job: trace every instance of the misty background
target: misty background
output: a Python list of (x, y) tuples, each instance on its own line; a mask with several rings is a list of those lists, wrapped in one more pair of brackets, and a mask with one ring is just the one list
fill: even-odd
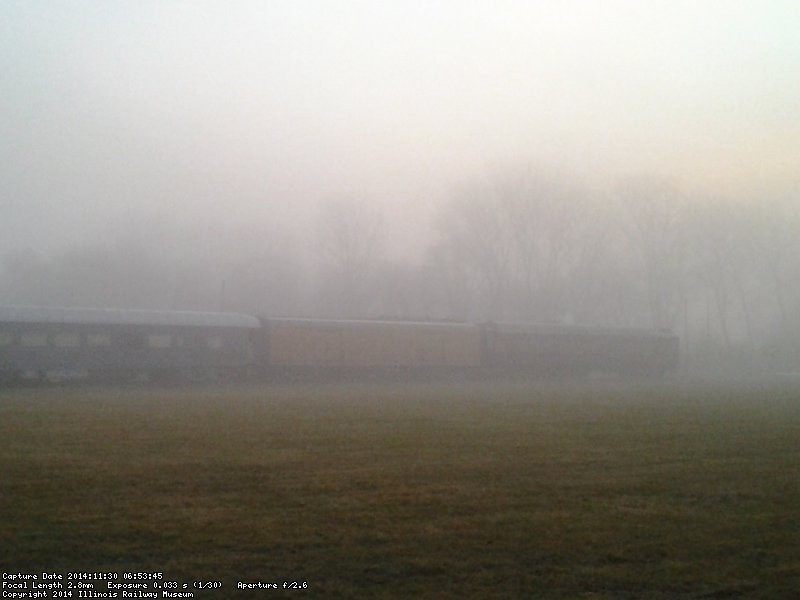
[(612, 2), (346, 1), (5, 1), (0, 8), (0, 304), (236, 311), (267, 316), (428, 319), (662, 327), (680, 334), (687, 369), (796, 371), (800, 362), (800, 9), (794, 1)]

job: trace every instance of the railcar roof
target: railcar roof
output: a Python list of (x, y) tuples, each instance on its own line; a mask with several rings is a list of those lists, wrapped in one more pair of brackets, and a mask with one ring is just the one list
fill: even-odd
[(68, 308), (50, 308), (23, 306), (19, 307), (0, 307), (0, 322), (29, 323), (99, 324), (149, 325), (172, 326), (253, 328), (259, 327), (258, 319), (251, 316), (233, 313), (223, 313), (180, 311), (159, 311), (116, 309)]
[(427, 328), (455, 328), (474, 329), (476, 324), (460, 321), (413, 321), (391, 320), (371, 320), (367, 319), (357, 320), (347, 320), (325, 319), (281, 317), (275, 318), (271, 317), (263, 320), (269, 323), (285, 323), (299, 325), (340, 327), (344, 327), (357, 325), (370, 326), (397, 326)]
[(624, 337), (629, 336), (641, 337), (645, 336), (652, 337), (675, 337), (674, 333), (668, 330), (660, 329), (592, 326), (586, 325), (568, 325), (548, 324), (526, 325), (498, 323), (499, 324), (489, 324), (499, 332), (510, 333), (524, 333), (546, 335), (551, 334), (563, 335), (573, 333), (577, 335), (599, 335)]

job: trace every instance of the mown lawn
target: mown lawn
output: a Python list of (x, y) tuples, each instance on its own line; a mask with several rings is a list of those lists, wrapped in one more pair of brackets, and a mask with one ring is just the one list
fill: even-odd
[[(680, 384), (628, 387), (602, 382), (569, 387), (546, 385), (455, 385), (271, 386), (228, 389), (136, 389), (61, 388), (0, 390), (0, 568), (6, 573), (163, 571), (169, 581), (222, 581), (222, 589), (195, 591), (195, 598), (259, 597), (408, 598), (800, 598), (800, 391), (768, 385), (691, 388)], [(236, 582), (308, 582), (306, 590), (235, 592)]]

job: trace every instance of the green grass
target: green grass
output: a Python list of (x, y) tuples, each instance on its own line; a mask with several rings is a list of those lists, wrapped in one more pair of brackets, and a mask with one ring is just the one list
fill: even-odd
[[(800, 392), (771, 386), (691, 389), (677, 385), (627, 388), (607, 382), (567, 388), (544, 385), (459, 385), (271, 386), (221, 390), (187, 389), (33, 389), (0, 391), (0, 567), (4, 572), (81, 571), (163, 571), (171, 581), (220, 580), (221, 591), (195, 591), (195, 598), (231, 598), (236, 581), (308, 581), (309, 588), (286, 596), (361, 598), (791, 598), (800, 595)], [(282, 597), (284, 592), (242, 591), (248, 597)]]

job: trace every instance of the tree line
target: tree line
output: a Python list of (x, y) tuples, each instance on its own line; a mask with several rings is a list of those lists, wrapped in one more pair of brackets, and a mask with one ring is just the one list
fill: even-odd
[(797, 197), (789, 194), (735, 201), (690, 193), (669, 182), (649, 177), (624, 180), (609, 190), (595, 191), (563, 175), (528, 169), (482, 177), (459, 186), (437, 210), (434, 238), (411, 259), (390, 257), (386, 242), (398, 229), (375, 208), (365, 202), (341, 201), (322, 206), (314, 227), (304, 233), (261, 227), (257, 223), (222, 234), (211, 230), (180, 235), (168, 230), (153, 238), (142, 237), (76, 246), (50, 258), (31, 250), (9, 254), (3, 258), (0, 301), (8, 304), (237, 311), (255, 314), (341, 318), (369, 318), (575, 324), (670, 329), (680, 335), (687, 364), (698, 369), (749, 369), (796, 370), (800, 360), (800, 219)]

